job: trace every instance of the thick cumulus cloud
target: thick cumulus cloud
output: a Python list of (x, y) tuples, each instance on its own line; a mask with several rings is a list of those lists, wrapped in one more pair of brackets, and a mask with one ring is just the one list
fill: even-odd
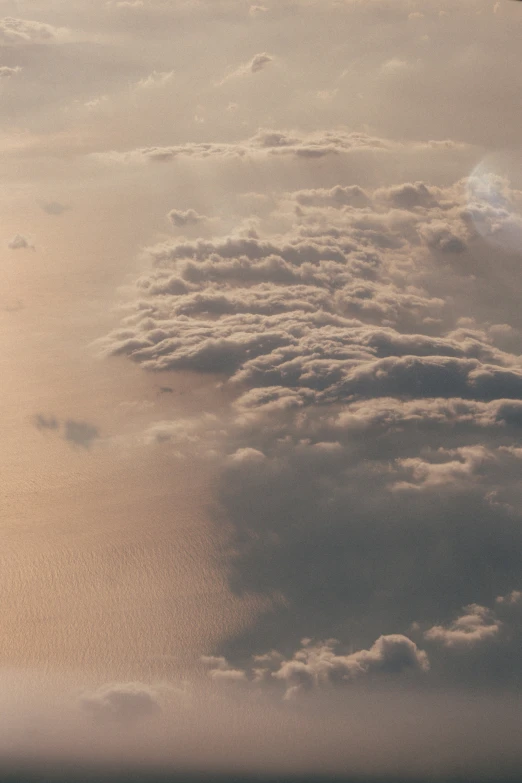
[[(146, 442), (221, 461), (220, 519), (230, 539), (226, 563), (233, 591), (274, 596), (274, 609), (260, 616), (252, 628), (226, 644), (211, 671), (214, 679), (247, 680), (250, 657), (279, 649), (289, 673), (304, 663), (294, 652), (302, 637), (347, 639), (372, 662), (387, 640), (401, 640), (400, 651), (413, 662), (418, 644), (426, 646), (433, 676), (445, 675), (467, 681), (487, 672), (492, 679), (516, 682), (520, 666), (512, 647), (519, 636), (517, 620), (507, 624), (487, 610), (498, 596), (517, 595), (522, 544), (519, 435), (522, 422), (522, 361), (518, 349), (520, 333), (518, 255), (502, 238), (519, 231), (520, 193), (503, 181), (472, 178), (442, 187), (416, 180), (371, 187), (363, 182), (343, 181), (334, 186), (283, 191), (271, 196), (272, 211), (227, 233), (169, 240), (148, 249), (151, 268), (137, 282), (137, 302), (121, 327), (101, 342), (104, 353), (127, 356), (149, 371), (186, 370), (219, 375), (233, 399), (225, 416), (159, 423), (148, 430)], [(311, 140), (337, 139), (334, 145), (369, 144), (388, 153), (394, 142), (333, 134), (293, 136), (285, 132), (261, 132), (247, 146), (275, 153), (310, 148)], [(462, 654), (473, 656), (468, 668), (461, 663)]]
[(407, 637), (398, 634), (379, 637), (370, 649), (344, 654), (337, 651), (339, 643), (334, 638), (320, 643), (307, 639), (302, 640), (302, 646), (289, 658), (274, 650), (264, 654), (254, 656), (248, 669), (234, 669), (223, 656), (204, 656), (201, 661), (209, 667), (209, 675), (213, 680), (250, 682), (257, 685), (278, 683), (284, 686), (284, 699), (292, 698), (304, 690), (351, 682), (358, 677), (377, 673), (398, 674), (408, 670), (423, 672), (429, 671), (429, 660), (426, 653)]

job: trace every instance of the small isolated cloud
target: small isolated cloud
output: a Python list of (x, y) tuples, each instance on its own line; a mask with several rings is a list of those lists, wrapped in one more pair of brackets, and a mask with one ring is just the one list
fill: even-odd
[(410, 67), (409, 63), (399, 58), (392, 58), (384, 63), (381, 67), (381, 71), (386, 74), (402, 73)]
[(23, 69), (19, 66), (12, 67), (6, 66), (0, 66), (0, 79), (9, 78), (20, 72)]
[(444, 646), (449, 648), (474, 646), (479, 643), (497, 637), (501, 625), (488, 608), (475, 604), (465, 607), (465, 614), (458, 618), (450, 625), (446, 627), (441, 625), (433, 627), (424, 633), (424, 637), (428, 640), (441, 642)]
[(268, 11), (268, 8), (262, 5), (255, 4), (255, 5), (250, 6), (249, 13), (251, 16), (256, 17), (260, 16), (264, 14)]
[(16, 234), (8, 243), (8, 248), (13, 250), (24, 249), (35, 249), (33, 244), (24, 236), (20, 234)]
[(41, 430), (57, 430), (59, 427), (59, 423), (57, 419), (52, 415), (47, 416), (43, 414), (36, 414), (34, 417), (34, 423), (37, 428)]
[(158, 694), (148, 686), (137, 682), (118, 684), (110, 684), (102, 687), (93, 693), (83, 695), (80, 701), (81, 708), (98, 720), (132, 721), (143, 719), (161, 712), (161, 708), (158, 699)]
[(64, 212), (68, 210), (70, 207), (59, 202), (55, 201), (45, 202), (40, 203), (41, 209), (48, 214), (53, 215), (60, 215)]
[(135, 85), (135, 89), (141, 90), (145, 90), (163, 86), (171, 81), (174, 75), (174, 71), (166, 71), (162, 72), (154, 71), (151, 74), (138, 81)]
[(99, 431), (95, 426), (86, 422), (71, 420), (66, 420), (64, 427), (64, 438), (69, 442), (87, 449), (91, 446), (92, 442), (99, 437)]
[(125, 9), (136, 9), (143, 8), (144, 4), (143, 0), (109, 0), (106, 4), (108, 8)]
[(255, 73), (263, 69), (268, 63), (272, 62), (273, 58), (266, 53), (259, 53), (261, 54), (256, 54), (248, 66), (249, 70), (253, 73)]
[(267, 65), (273, 61), (273, 57), (265, 52), (256, 54), (249, 62), (241, 64), (237, 69), (226, 75), (218, 85), (219, 86), (225, 83), (231, 79), (244, 77), (259, 72), (264, 69)]
[(182, 227), (200, 224), (206, 220), (206, 217), (199, 214), (193, 209), (183, 210), (172, 209), (168, 214), (168, 218), (173, 225), (177, 227)]
[(500, 605), (511, 606), (522, 605), (522, 591), (517, 590), (513, 590), (512, 592), (504, 596), (500, 596), (496, 598), (496, 603)]

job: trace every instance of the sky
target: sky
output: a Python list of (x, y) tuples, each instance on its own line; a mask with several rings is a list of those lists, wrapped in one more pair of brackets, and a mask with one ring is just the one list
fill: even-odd
[(522, 110), (519, 54), (521, 7), (509, 0), (27, 0), (0, 0), (0, 366), (1, 584), (0, 691), (5, 706), (0, 735), (0, 761), (132, 763), (183, 769), (252, 773), (496, 777), (520, 773), (522, 762), (518, 732), (522, 710), (522, 440), (522, 281)]

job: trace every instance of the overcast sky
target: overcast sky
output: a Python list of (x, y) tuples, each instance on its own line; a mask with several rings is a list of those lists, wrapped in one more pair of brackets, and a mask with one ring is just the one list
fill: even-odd
[(256, 770), (500, 774), (522, 766), (517, 730), (522, 710), (522, 483), (522, 277), (522, 188), (520, 44), (522, 8), (503, 0), (0, 0), (0, 291), (2, 614), (0, 689), (7, 709), (0, 753), (114, 760), (132, 757), (149, 762)]

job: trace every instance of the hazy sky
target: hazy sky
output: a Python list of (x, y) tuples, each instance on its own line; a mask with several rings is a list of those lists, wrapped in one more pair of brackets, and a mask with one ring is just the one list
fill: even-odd
[(522, 8), (504, 0), (0, 0), (0, 254), (3, 282), (0, 292), (2, 615), (0, 688), (6, 708), (0, 753), (117, 759), (132, 756), (150, 762), (296, 771), (501, 773), (522, 765), (517, 729), (522, 711), (522, 483), (522, 309), (522, 188), (520, 44)]

